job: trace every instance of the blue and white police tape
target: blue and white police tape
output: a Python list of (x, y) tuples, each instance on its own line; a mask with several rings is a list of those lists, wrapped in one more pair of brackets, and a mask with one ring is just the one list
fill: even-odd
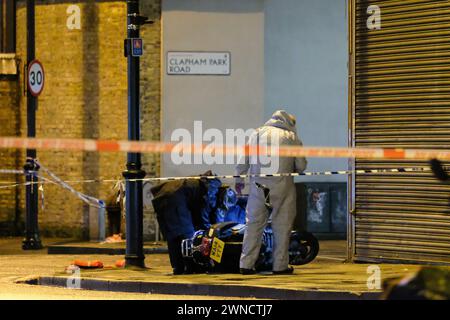
[(170, 181), (190, 179), (235, 179), (269, 177), (288, 177), (311, 176), (325, 176), (336, 175), (363, 174), (390, 173), (424, 172), (431, 171), (431, 169), (426, 167), (415, 167), (413, 168), (404, 168), (382, 169), (353, 170), (332, 171), (314, 172), (292, 173), (259, 174), (228, 175), (193, 176), (175, 177), (154, 177), (139, 179), (131, 179), (128, 181)]
[[(127, 180), (132, 182), (141, 181), (154, 181), (159, 182), (192, 179), (234, 179), (266, 177), (288, 177), (311, 176), (349, 175), (352, 174), (372, 174), (395, 173), (409, 173), (432, 172), (431, 168), (425, 167), (412, 167), (410, 168), (401, 168), (379, 169), (342, 170), (338, 171), (309, 172), (297, 173), (286, 173), (264, 174), (254, 174), (232, 175), (213, 175), (207, 176), (203, 175), (191, 176), (167, 177), (150, 177), (138, 179), (131, 179)], [(57, 178), (59, 182), (67, 185), (67, 183), (116, 183), (122, 181), (126, 181), (123, 179), (95, 179), (62, 181), (62, 179)], [(51, 174), (55, 177), (48, 169), (44, 168), (47, 174)], [(8, 170), (12, 173), (15, 170)], [(24, 172), (18, 171), (18, 173), (24, 173)], [(39, 174), (37, 177), (41, 177)], [(48, 182), (52, 183), (54, 182), (50, 181)]]
[(82, 200), (84, 202), (92, 206), (99, 208), (103, 208), (105, 207), (105, 203), (103, 201), (91, 196), (90, 196), (78, 191), (71, 186), (66, 182), (64, 181), (55, 174), (45, 167), (40, 163), (36, 160), (34, 160), (41, 170), (50, 176), (53, 180), (40, 176), (39, 177), (47, 182), (56, 184), (64, 188), (72, 193)]

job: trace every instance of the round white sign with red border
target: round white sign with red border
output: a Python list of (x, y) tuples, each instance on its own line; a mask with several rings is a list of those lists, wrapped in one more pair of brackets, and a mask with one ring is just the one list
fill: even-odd
[(31, 94), (32, 95), (36, 97), (40, 95), (42, 91), (44, 86), (45, 80), (44, 70), (42, 65), (38, 60), (34, 60), (29, 64), (28, 71), (28, 88)]

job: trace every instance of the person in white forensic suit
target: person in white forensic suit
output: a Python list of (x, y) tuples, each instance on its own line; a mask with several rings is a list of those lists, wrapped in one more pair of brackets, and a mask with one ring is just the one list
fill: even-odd
[[(293, 177), (251, 177), (249, 196), (246, 211), (246, 220), (247, 226), (243, 242), (243, 247), (240, 262), (240, 273), (245, 274), (256, 274), (255, 265), (258, 258), (262, 242), (263, 232), (269, 218), (265, 203), (263, 190), (258, 188), (255, 182), (270, 188), (270, 198), (273, 208), (271, 219), (274, 239), (273, 256), (273, 265), (272, 270), (274, 274), (293, 274), (293, 268), (289, 266), (289, 255), (288, 250), (291, 232), (296, 213), (296, 191)], [(256, 130), (249, 138), (248, 146), (268, 147), (260, 150), (271, 150), (277, 142), (279, 146), (303, 146), (297, 134), (295, 117), (283, 110), (277, 110), (264, 125)], [(307, 163), (305, 157), (266, 157), (263, 162), (261, 157), (254, 157), (246, 155), (240, 159), (236, 169), (236, 175), (251, 174), (292, 173), (301, 173), (306, 169)], [(236, 183), (236, 189), (239, 194), (245, 186), (243, 178), (237, 178)]]

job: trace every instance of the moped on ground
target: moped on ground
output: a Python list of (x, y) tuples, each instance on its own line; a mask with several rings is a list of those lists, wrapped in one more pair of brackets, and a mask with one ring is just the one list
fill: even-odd
[[(244, 235), (246, 229), (246, 225), (231, 221), (216, 224), (211, 226), (209, 230), (199, 230), (194, 234), (192, 238), (183, 240), (181, 246), (183, 258), (186, 259), (188, 264), (197, 266), (197, 271), (201, 272), (234, 273), (239, 273), (239, 263)], [(319, 251), (319, 243), (316, 237), (312, 234), (308, 232), (292, 231), (290, 239), (289, 250), (289, 263), (292, 265), (303, 265), (309, 263), (315, 259)], [(258, 188), (264, 192), (265, 204), (269, 218), (268, 223), (264, 230), (262, 243), (258, 259), (255, 267), (258, 272), (271, 271), (272, 269), (273, 233), (271, 225), (271, 216), (273, 209), (270, 199), (270, 189), (264, 185), (255, 183)]]

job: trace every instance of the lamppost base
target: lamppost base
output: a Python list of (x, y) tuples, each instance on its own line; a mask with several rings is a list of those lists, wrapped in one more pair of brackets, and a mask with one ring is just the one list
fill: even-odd
[(38, 250), (43, 249), (43, 246), (41, 240), (40, 241), (39, 237), (26, 237), (22, 242), (22, 249), (25, 250)]
[(130, 255), (126, 255), (125, 258), (125, 267), (128, 268), (142, 268), (142, 269), (146, 268), (145, 263), (145, 257), (141, 256)]
[[(126, 222), (127, 226), (126, 239), (126, 245), (125, 266), (127, 268), (145, 268), (145, 257), (143, 253), (143, 221), (142, 198), (142, 181), (138, 181), (144, 178), (146, 174), (141, 168), (140, 161), (134, 162), (127, 162), (127, 169), (123, 173), (123, 177), (128, 180), (126, 184), (127, 201), (126, 205)], [(135, 179), (139, 180), (132, 182)]]
[[(38, 218), (38, 190), (36, 182), (37, 182), (37, 171), (39, 170), (39, 166), (35, 160), (35, 154), (30, 154), (32, 155), (28, 156), (24, 167), (26, 174), (26, 181), (35, 183), (26, 187), (26, 229), (24, 233), (25, 237), (22, 243), (22, 250), (39, 250), (43, 248), (40, 237), (39, 233)], [(28, 155), (28, 149), (26, 154)]]

